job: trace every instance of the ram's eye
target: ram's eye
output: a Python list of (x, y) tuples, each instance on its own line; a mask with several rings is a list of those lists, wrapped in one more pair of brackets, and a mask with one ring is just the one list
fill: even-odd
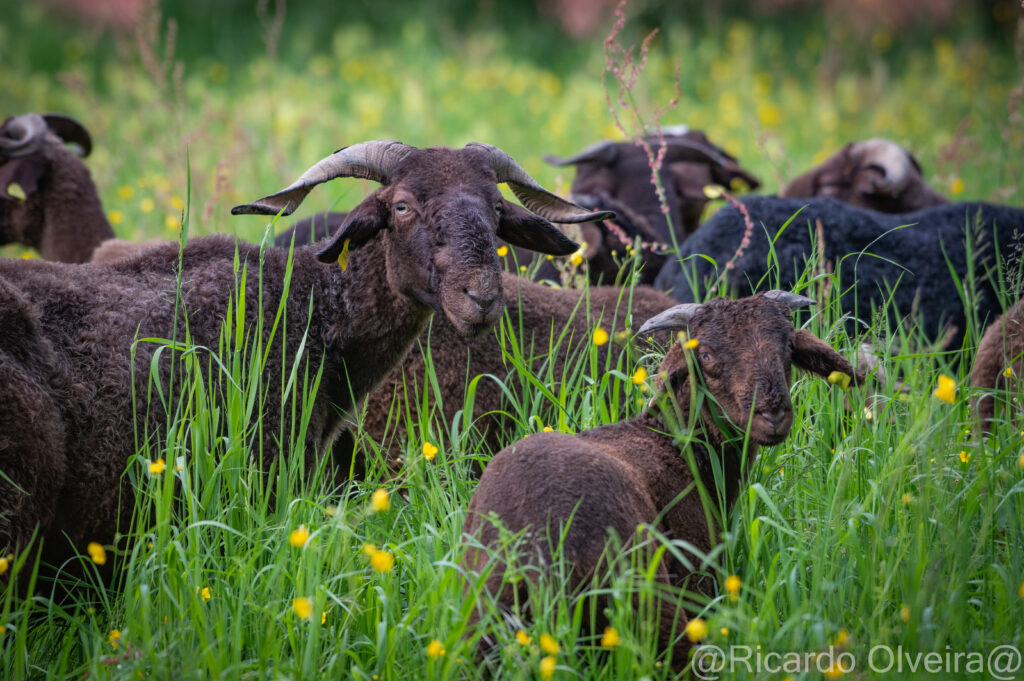
[(393, 207), (396, 214), (402, 216), (406, 215), (410, 210), (409, 205), (405, 202), (396, 202)]

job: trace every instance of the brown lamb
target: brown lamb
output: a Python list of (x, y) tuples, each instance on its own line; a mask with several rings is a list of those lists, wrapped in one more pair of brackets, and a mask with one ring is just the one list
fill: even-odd
[[(468, 508), (464, 531), (486, 549), (469, 549), (463, 563), (467, 571), (482, 573), (493, 560), (494, 568), (486, 579), (485, 590), (506, 608), (525, 601), (526, 585), (506, 583), (499, 551), (500, 524), (507, 532), (529, 531), (520, 559), (542, 568), (553, 561), (548, 537), (561, 538), (561, 528), (568, 527), (561, 546), (564, 557), (573, 565), (572, 586), (586, 585), (593, 579), (606, 550), (610, 531), (628, 543), (642, 526), (655, 525), (667, 538), (691, 543), (699, 553), (687, 557), (697, 566), (717, 542), (721, 529), (706, 521), (719, 516), (706, 510), (693, 484), (696, 478), (725, 512), (734, 504), (742, 482), (760, 446), (779, 444), (792, 428), (791, 365), (825, 377), (838, 370), (858, 382), (864, 379), (840, 354), (808, 331), (792, 327), (790, 311), (814, 302), (801, 296), (775, 291), (733, 301), (718, 298), (703, 304), (681, 304), (648, 321), (639, 334), (661, 329), (684, 329), (700, 343), (692, 353), (677, 342), (670, 348), (659, 369), (666, 390), (643, 415), (621, 423), (604, 426), (575, 435), (537, 433), (502, 450), (488, 464)], [(688, 617), (672, 598), (660, 602), (659, 647), (671, 647), (674, 667), (685, 666), (690, 643), (681, 635)], [(673, 586), (695, 588), (693, 571), (669, 553), (657, 568), (657, 580)], [(691, 366), (698, 369), (702, 386), (710, 396), (702, 400), (694, 422), (687, 420), (691, 410)], [(693, 423), (690, 446), (697, 469), (692, 469), (674, 436), (684, 433), (677, 424)], [(711, 458), (719, 460), (724, 478), (716, 481)]]
[[(0, 553), (24, 548), (35, 531), (43, 540), (43, 559), (56, 566), (89, 542), (111, 543), (119, 526), (124, 530), (132, 513), (130, 483), (123, 470), (136, 450), (134, 422), (151, 434), (167, 431), (162, 407), (140, 399), (134, 412), (132, 394), (144, 396), (155, 343), (139, 343), (132, 362), (133, 339), (149, 337), (184, 339), (186, 323), (193, 344), (217, 349), (225, 316), (242, 280), (233, 260), (247, 264), (245, 330), (251, 342), (258, 314), (271, 321), (283, 299), (288, 250), (258, 248), (223, 235), (192, 240), (179, 255), (177, 243), (157, 246), (104, 265), (77, 265), (17, 259), (0, 259), (0, 491)], [(424, 329), (433, 310), (446, 317), (460, 335), (488, 332), (504, 310), (501, 272), (495, 250), (495, 234), (519, 245), (553, 253), (569, 253), (577, 247), (549, 222), (603, 218), (547, 193), (500, 149), (475, 143), (460, 149), (410, 147), (394, 141), (376, 141), (345, 148), (317, 163), (289, 188), (234, 210), (241, 213), (290, 214), (314, 186), (337, 177), (362, 177), (382, 184), (351, 212), (333, 242), (294, 249), (289, 293), (283, 304), (289, 322), (273, 334), (271, 322), (261, 327), (267, 355), (263, 412), (273, 423), (282, 413), (281, 378), (293, 364), (305, 358), (314, 371), (323, 362), (323, 375), (311, 412), (307, 439), (291, 454), (272, 427), (248, 444), (265, 471), (277, 456), (306, 457), (307, 466), (321, 456), (342, 427), (342, 414), (389, 373)], [(503, 199), (496, 184), (508, 183), (530, 211)], [(168, 352), (157, 365), (164, 387), (173, 376)], [(174, 303), (179, 263), (183, 312)], [(348, 250), (345, 268), (332, 263)]]
[(975, 400), (975, 411), (983, 432), (990, 432), (995, 414), (998, 393), (1012, 388), (1024, 371), (1024, 299), (1020, 299), (985, 331), (975, 358), (970, 377), (970, 386), (982, 392)]

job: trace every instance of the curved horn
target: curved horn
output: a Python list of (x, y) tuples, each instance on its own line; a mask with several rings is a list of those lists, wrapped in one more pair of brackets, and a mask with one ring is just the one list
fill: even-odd
[(609, 219), (614, 218), (615, 214), (610, 211), (591, 212), (559, 197), (543, 188), (505, 152), (491, 145), (473, 142), (466, 145), (466, 148), (478, 149), (486, 153), (489, 164), (496, 174), (498, 183), (507, 183), (524, 207), (539, 216), (556, 223), (576, 223)]
[(546, 154), (542, 157), (547, 163), (557, 166), (577, 165), (583, 163), (595, 163), (601, 165), (611, 165), (617, 159), (619, 152), (618, 143), (607, 141), (603, 141), (592, 144), (573, 156), (566, 158)]
[(808, 297), (793, 293), (776, 289), (763, 293), (764, 297), (784, 303), (791, 311), (795, 311), (816, 304), (815, 300)]
[(851, 153), (860, 159), (858, 166), (875, 166), (882, 171), (883, 179), (871, 182), (877, 193), (895, 197), (902, 192), (910, 180), (913, 169), (913, 163), (909, 154), (903, 147), (889, 140), (878, 138), (873, 138), (853, 145)]
[(329, 180), (341, 177), (356, 177), (386, 183), (397, 163), (414, 148), (393, 140), (378, 140), (365, 142), (346, 147), (323, 159), (303, 173), (300, 178), (283, 190), (248, 204), (232, 207), (231, 214), (289, 215), (295, 210), (314, 187)]
[(30, 113), (11, 117), (0, 127), (0, 154), (9, 157), (25, 156), (37, 150), (47, 130), (46, 122), (40, 114)]
[[(665, 141), (667, 149), (664, 159), (664, 163), (683, 162), (691, 162), (711, 164), (725, 167), (735, 161), (709, 145), (681, 138), (672, 138)], [(651, 141), (652, 147), (655, 152), (660, 145), (657, 139)]]
[(640, 328), (637, 333), (642, 335), (664, 330), (684, 330), (693, 316), (701, 309), (702, 304), (692, 303), (685, 303), (670, 308), (647, 320)]
[(79, 149), (79, 156), (86, 157), (91, 153), (92, 144), (89, 132), (81, 123), (72, 117), (61, 114), (47, 113), (42, 116), (48, 128), (66, 142), (77, 145)]

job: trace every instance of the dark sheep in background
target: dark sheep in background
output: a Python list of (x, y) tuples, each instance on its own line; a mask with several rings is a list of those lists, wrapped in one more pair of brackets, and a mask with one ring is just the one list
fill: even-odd
[[(964, 305), (949, 268), (963, 281), (970, 266), (976, 274), (976, 297), (968, 303), (984, 328), (1002, 311), (997, 278), (996, 247), (1002, 262), (1003, 272), (1016, 270), (1020, 263), (1020, 242), (1024, 237), (1024, 210), (983, 203), (946, 204), (909, 214), (893, 215), (866, 210), (832, 199), (789, 199), (751, 196), (741, 200), (754, 225), (747, 244), (733, 263), (732, 259), (746, 237), (744, 217), (738, 208), (728, 204), (713, 216), (681, 247), (678, 258), (665, 266), (654, 285), (683, 303), (702, 300), (723, 270), (727, 276), (720, 290), (747, 296), (757, 288), (792, 287), (806, 262), (818, 262), (818, 270), (840, 269), (841, 308), (859, 320), (870, 321), (873, 308), (879, 308), (895, 287), (890, 312), (892, 323), (913, 315), (927, 340), (942, 340), (946, 348), (961, 348), (967, 324)], [(973, 261), (968, 263), (964, 239), (970, 225)], [(768, 268), (771, 248), (778, 262), (778, 270)], [(776, 232), (796, 214), (794, 221), (775, 239)], [(812, 249), (812, 237), (821, 243)]]
[[(601, 566), (611, 531), (628, 546), (646, 526), (656, 526), (697, 567), (719, 540), (718, 511), (727, 512), (733, 505), (760, 446), (780, 444), (790, 433), (793, 413), (790, 395), (791, 365), (824, 377), (838, 370), (860, 384), (864, 379), (838, 352), (806, 330), (793, 328), (789, 312), (814, 302), (802, 296), (774, 291), (735, 301), (716, 299), (707, 303), (676, 306), (649, 320), (638, 332), (642, 335), (657, 330), (685, 329), (700, 343), (693, 352), (675, 342), (658, 369), (666, 390), (643, 415), (621, 423), (604, 426), (577, 434), (536, 433), (502, 450), (488, 463), (468, 508), (463, 532), (476, 538), (484, 548), (469, 548), (462, 563), (465, 569), (480, 574), (493, 565), (484, 589), (506, 609), (529, 601), (525, 583), (507, 583), (498, 524), (511, 534), (527, 530), (519, 558), (542, 569), (554, 562), (551, 541), (560, 541), (564, 557), (572, 566), (570, 588), (589, 585)], [(674, 598), (660, 600), (659, 647), (673, 644), (672, 666), (683, 668), (691, 644), (681, 635), (688, 618)], [(694, 570), (667, 552), (657, 568), (657, 581), (684, 589), (710, 591), (707, 584), (698, 585)], [(691, 366), (696, 368), (709, 395), (693, 406), (695, 420), (691, 416)], [(676, 436), (692, 424), (693, 439), (689, 441), (695, 468), (681, 452)], [(694, 484), (698, 477), (716, 508), (707, 510)]]
[[(262, 339), (267, 351), (263, 412), (275, 421), (282, 412), (284, 397), (274, 389), (301, 352), (314, 369), (323, 361), (323, 374), (311, 411), (307, 440), (291, 455), (315, 462), (340, 431), (342, 414), (392, 370), (425, 327), (433, 310), (443, 314), (460, 334), (473, 335), (489, 330), (505, 308), (494, 235), (547, 252), (569, 253), (577, 247), (547, 220), (572, 221), (607, 217), (593, 214), (544, 191), (504, 151), (474, 143), (460, 149), (419, 149), (391, 141), (367, 142), (343, 149), (317, 163), (289, 188), (234, 210), (235, 213), (290, 214), (315, 185), (337, 177), (360, 177), (382, 183), (350, 213), (344, 227), (318, 253), (315, 246), (294, 249), (289, 295), (284, 300), (288, 250), (259, 248), (219, 235), (190, 241), (180, 255), (182, 304), (187, 313), (187, 328), (194, 345), (217, 348), (230, 301), (236, 300), (241, 273), (234, 267), (235, 258), (247, 266), (244, 331), (251, 342), (256, 316), (272, 319), (282, 304), (290, 323), (271, 337), (275, 325), (265, 324)], [(179, 244), (165, 244), (104, 265), (0, 259), (0, 552), (24, 548), (35, 530), (43, 540), (43, 559), (58, 566), (70, 554), (68, 544), (82, 551), (87, 542), (109, 543), (132, 515), (130, 477), (122, 474), (135, 449), (133, 419), (150, 433), (166, 433), (164, 410), (140, 401), (133, 412), (133, 393), (145, 396), (149, 366), (157, 348), (141, 342), (131, 364), (133, 338), (185, 338), (186, 315), (174, 304)], [(289, 443), (277, 441), (276, 428), (262, 429), (263, 438), (248, 444), (265, 471)], [(503, 200), (496, 184), (506, 182), (530, 210)], [(167, 352), (158, 366), (165, 387), (171, 378), (171, 364)], [(345, 268), (332, 264), (350, 248)]]
[[(8, 118), (0, 128), (0, 245), (17, 243), (37, 250), (43, 259), (71, 263), (87, 262), (101, 243), (115, 236), (107, 220), (89, 172), (80, 159), (91, 152), (91, 140), (88, 132), (80, 123), (69, 117), (56, 114), (42, 115), (31, 113)], [(66, 143), (72, 143), (78, 147), (76, 154)]]
[(975, 411), (983, 432), (990, 432), (995, 413), (998, 392), (1015, 389), (1024, 370), (1024, 297), (1013, 305), (994, 323), (986, 330), (976, 354), (970, 377), (970, 386), (984, 393), (975, 398)]
[(949, 203), (948, 199), (934, 191), (924, 180), (920, 164), (910, 152), (894, 142), (879, 137), (849, 144), (817, 166), (792, 181), (780, 194), (784, 198), (830, 197), (860, 207), (887, 213), (906, 213)]
[[(563, 158), (547, 155), (544, 160), (555, 165), (577, 167), (569, 198), (581, 205), (600, 206), (617, 213), (612, 226), (603, 221), (582, 226), (582, 238), (587, 244), (586, 256), (591, 284), (612, 283), (620, 270), (611, 252), (616, 251), (620, 261), (624, 258), (626, 246), (638, 236), (655, 249), (646, 248), (642, 254), (644, 266), (639, 283), (651, 284), (665, 261), (664, 250), (673, 246), (673, 229), (676, 242), (681, 243), (696, 230), (709, 199), (703, 191), (706, 186), (716, 184), (731, 189), (756, 189), (760, 183), (754, 176), (739, 166), (736, 159), (714, 144), (701, 131), (665, 128), (664, 134), (665, 156), (659, 174), (669, 212), (664, 213), (651, 180), (652, 174), (647, 154), (641, 145), (629, 142), (599, 142), (571, 157)], [(647, 140), (656, 155), (662, 142), (653, 134)]]

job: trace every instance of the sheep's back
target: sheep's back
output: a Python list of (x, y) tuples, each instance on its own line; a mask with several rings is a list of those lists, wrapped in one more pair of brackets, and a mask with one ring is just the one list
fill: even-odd
[[(1019, 262), (1019, 241), (1024, 234), (1024, 210), (982, 203), (952, 204), (896, 216), (857, 208), (831, 199), (794, 200), (771, 197), (749, 197), (743, 201), (755, 225), (750, 243), (728, 272), (727, 287), (742, 296), (764, 288), (792, 288), (806, 261), (818, 259), (811, 240), (821, 234), (825, 241), (822, 250), (829, 266), (840, 271), (843, 310), (869, 321), (872, 307), (880, 307), (895, 286), (894, 307), (903, 316), (919, 310), (922, 330), (928, 338), (940, 338), (950, 324), (956, 328), (951, 347), (959, 347), (967, 319), (951, 268), (961, 280), (967, 273), (967, 252), (964, 245), (965, 230), (970, 223), (975, 271), (981, 276), (972, 305), (982, 324), (990, 323), (1000, 310), (994, 282), (984, 274), (994, 265), (995, 245), (1010, 268)], [(678, 259), (665, 265), (654, 286), (672, 292), (673, 297), (684, 303), (705, 298), (708, 281), (715, 281), (739, 247), (746, 228), (740, 211), (730, 204), (713, 216), (683, 245)], [(775, 240), (773, 246), (778, 269), (769, 271), (770, 238)], [(796, 214), (790, 225), (776, 238), (779, 227)], [(697, 285), (692, 287), (685, 273), (692, 271)], [(700, 255), (714, 259), (712, 264)]]

